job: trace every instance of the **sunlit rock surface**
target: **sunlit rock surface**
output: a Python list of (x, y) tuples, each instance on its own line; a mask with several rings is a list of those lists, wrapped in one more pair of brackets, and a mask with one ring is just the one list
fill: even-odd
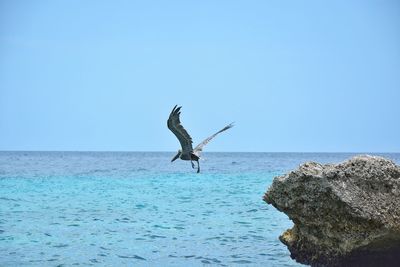
[(391, 161), (384, 158), (372, 156), (357, 156), (345, 162), (333, 165), (329, 164), (323, 165), (313, 162), (303, 164), (296, 170), (274, 179), (273, 183), (264, 196), (264, 200), (279, 210), (287, 214), (294, 223), (294, 227), (286, 231), (280, 236), (280, 240), (289, 248), (292, 258), (302, 263), (319, 266), (400, 266), (400, 167)]

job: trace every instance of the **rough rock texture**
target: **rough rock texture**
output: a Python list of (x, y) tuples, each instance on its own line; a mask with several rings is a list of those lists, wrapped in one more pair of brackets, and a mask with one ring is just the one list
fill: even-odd
[(368, 156), (357, 156), (343, 163), (335, 165), (323, 165), (313, 162), (303, 164), (298, 169), (287, 174), (275, 178), (272, 185), (264, 196), (264, 200), (279, 210), (287, 214), (294, 223), (294, 227), (286, 231), (280, 236), (280, 240), (289, 248), (292, 257), (299, 262), (317, 266), (400, 266), (400, 168), (391, 161), (380, 157)]

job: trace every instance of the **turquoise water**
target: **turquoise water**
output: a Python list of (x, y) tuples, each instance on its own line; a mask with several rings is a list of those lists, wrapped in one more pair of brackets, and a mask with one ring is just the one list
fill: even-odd
[[(352, 154), (228, 153), (208, 153), (201, 163), (202, 173), (196, 174), (188, 162), (169, 162), (174, 153), (50, 152), (0, 152), (0, 266), (86, 266), (90, 265), (107, 266), (201, 266), (210, 264), (218, 266), (295, 266), (299, 264), (292, 260), (287, 249), (278, 239), (279, 235), (293, 224), (287, 217), (262, 201), (262, 196), (272, 181), (273, 177), (294, 168), (303, 161), (336, 162), (349, 158)], [(400, 154), (386, 154), (390, 159), (400, 162)]]

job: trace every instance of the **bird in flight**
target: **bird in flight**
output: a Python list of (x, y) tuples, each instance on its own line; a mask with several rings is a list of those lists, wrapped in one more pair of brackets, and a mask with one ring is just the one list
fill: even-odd
[(197, 173), (200, 173), (199, 159), (204, 146), (212, 140), (216, 136), (220, 133), (224, 131), (233, 127), (233, 123), (229, 124), (219, 131), (212, 135), (207, 138), (199, 144), (193, 149), (192, 144), (192, 139), (191, 137), (181, 124), (180, 120), (181, 108), (176, 105), (171, 112), (167, 121), (167, 126), (173, 133), (176, 136), (180, 143), (182, 148), (178, 150), (177, 154), (172, 158), (171, 162), (175, 161), (178, 158), (185, 160), (190, 160), (193, 168), (195, 168), (193, 161), (197, 161)]

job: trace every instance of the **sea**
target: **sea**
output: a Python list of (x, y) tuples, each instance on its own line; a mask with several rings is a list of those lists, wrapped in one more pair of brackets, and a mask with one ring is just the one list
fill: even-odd
[[(0, 152), (0, 266), (208, 266), (301, 266), (290, 258), (290, 253), (278, 238), (281, 233), (294, 225), (288, 217), (263, 201), (263, 195), (276, 177), (296, 168), (304, 162), (339, 163), (357, 154), (349, 153), (205, 153), (200, 163), (201, 173), (197, 174), (188, 161), (169, 162), (176, 153), (170, 152)], [(378, 154), (400, 163), (400, 154)]]

